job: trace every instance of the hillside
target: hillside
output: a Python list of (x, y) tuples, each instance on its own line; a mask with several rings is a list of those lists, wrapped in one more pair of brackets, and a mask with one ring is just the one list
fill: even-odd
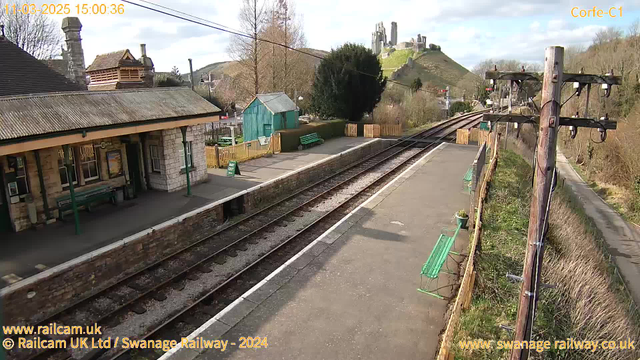
[(419, 77), (425, 86), (439, 89), (443, 89), (450, 85), (451, 92), (453, 96), (461, 96), (464, 89), (460, 83), (460, 81), (463, 77), (468, 80), (482, 80), (464, 67), (453, 60), (444, 53), (438, 50), (426, 50), (420, 53), (416, 53), (410, 49), (395, 51), (386, 58), (380, 57), (384, 75), (391, 77), (393, 69), (397, 69), (407, 62), (408, 58), (413, 58), (413, 66), (408, 66), (400, 70), (394, 80), (406, 85), (410, 85), (415, 78)]
[[(222, 62), (218, 62), (207, 65), (199, 69), (194, 71), (194, 78), (197, 79), (206, 78), (208, 73), (211, 71), (214, 79), (220, 79), (224, 75), (235, 77), (241, 70), (236, 61), (226, 61)], [(327, 51), (309, 48), (303, 48), (299, 50), (315, 55), (323, 57), (330, 53)], [(310, 62), (315, 65), (319, 64), (321, 60), (311, 56), (307, 56)], [(188, 74), (182, 74), (182, 78), (186, 81), (188, 81)]]

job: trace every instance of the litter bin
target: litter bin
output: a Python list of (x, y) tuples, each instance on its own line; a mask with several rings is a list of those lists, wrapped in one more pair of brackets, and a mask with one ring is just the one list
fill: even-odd
[(25, 201), (27, 204), (27, 208), (28, 214), (31, 224), (35, 225), (37, 222), (37, 216), (36, 205), (34, 201), (33, 196), (29, 194), (25, 196)]
[(116, 204), (121, 204), (124, 200), (124, 193), (123, 188), (118, 188), (116, 191)]

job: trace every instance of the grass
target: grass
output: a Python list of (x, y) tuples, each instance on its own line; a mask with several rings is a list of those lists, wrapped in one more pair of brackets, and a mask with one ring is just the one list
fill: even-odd
[[(533, 339), (554, 341), (570, 338), (585, 340), (614, 340), (639, 339), (638, 316), (629, 312), (629, 298), (606, 256), (606, 249), (599, 233), (567, 188), (557, 187), (553, 197), (548, 237), (545, 248), (542, 282), (556, 285), (556, 289), (542, 289), (538, 305)], [(453, 349), (456, 359), (508, 359), (509, 350), (460, 350), (458, 340), (512, 340), (513, 335), (499, 325), (515, 326), (520, 283), (512, 283), (506, 277), (507, 272), (521, 276), (527, 236), (532, 173), (530, 165), (514, 152), (502, 151), (497, 169), (491, 184), (483, 217), (483, 233), (476, 259), (476, 284), (471, 307), (462, 314), (456, 333)], [(638, 350), (598, 350), (594, 352), (583, 350), (561, 350), (553, 348), (542, 353), (532, 352), (531, 359), (638, 359)]]
[(398, 50), (391, 53), (388, 57), (383, 59), (380, 55), (380, 59), (383, 69), (390, 68), (398, 68), (405, 64), (408, 58), (413, 56), (415, 52), (411, 49), (406, 49), (402, 50)]
[(573, 158), (569, 158), (569, 162), (580, 176), (588, 185), (592, 189), (619, 214), (626, 220), (640, 225), (640, 211), (635, 211), (629, 208), (630, 200), (633, 196), (628, 189), (622, 187), (617, 185), (605, 183), (594, 179), (590, 174), (586, 172), (583, 166), (577, 164)]

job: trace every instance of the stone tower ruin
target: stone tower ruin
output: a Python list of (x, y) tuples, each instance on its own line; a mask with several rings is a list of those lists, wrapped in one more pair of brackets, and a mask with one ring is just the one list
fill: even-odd
[(391, 25), (391, 34), (390, 45), (393, 46), (397, 45), (397, 24), (396, 22), (392, 22)]

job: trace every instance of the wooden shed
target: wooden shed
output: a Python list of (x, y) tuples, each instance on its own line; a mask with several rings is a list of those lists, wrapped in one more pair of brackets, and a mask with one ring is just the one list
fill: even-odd
[(246, 108), (243, 115), (243, 129), (244, 141), (248, 141), (255, 140), (262, 136), (269, 137), (274, 132), (279, 130), (299, 128), (299, 122), (298, 113), (295, 103), (283, 92), (276, 92), (278, 93), (259, 94), (253, 99)]

